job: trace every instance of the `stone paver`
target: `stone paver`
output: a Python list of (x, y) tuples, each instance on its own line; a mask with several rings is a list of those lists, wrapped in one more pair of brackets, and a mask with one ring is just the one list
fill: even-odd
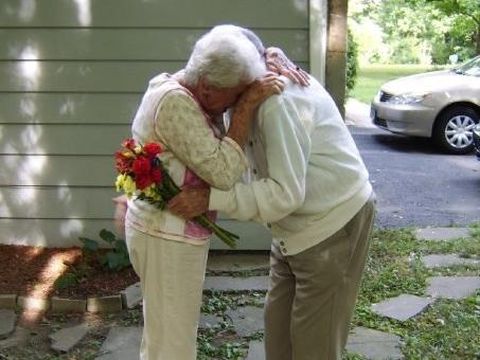
[(224, 320), (220, 317), (210, 314), (201, 314), (201, 316), (199, 322), (199, 327), (204, 329), (208, 328), (212, 328), (216, 326)]
[(266, 291), (268, 288), (268, 276), (256, 276), (244, 278), (239, 277), (223, 276), (211, 276), (205, 278), (204, 290), (227, 291), (248, 291), (252, 290), (261, 291)]
[(142, 296), (140, 283), (139, 282), (137, 283), (132, 285), (126, 288), (124, 291), (120, 292), (120, 293), (122, 297), (123, 306), (126, 308), (130, 309), (136, 306), (142, 302)]
[(464, 265), (474, 265), (472, 266), (480, 265), (480, 259), (464, 258), (456, 254), (431, 254), (433, 255), (428, 255), (421, 258), (424, 265), (428, 268), (447, 267), (451, 266)]
[(480, 288), (480, 277), (472, 276), (455, 276), (449, 277), (440, 276), (427, 279), (428, 286), (427, 290), (427, 294), (433, 297), (452, 299), (462, 299), (474, 294), (476, 290)]
[(30, 331), (29, 329), (23, 327), (17, 326), (12, 334), (7, 338), (3, 340), (0, 340), (0, 350), (8, 348), (13, 347), (23, 346), (28, 340), (29, 339)]
[(0, 309), (0, 339), (2, 339), (10, 335), (14, 330), (17, 316), (13, 310), (5, 309)]
[(122, 302), (122, 298), (120, 294), (116, 295), (102, 297), (90, 298), (87, 299), (87, 311), (95, 313), (98, 312), (117, 312), (122, 310), (123, 306)]
[(51, 308), (52, 312), (82, 312), (86, 311), (87, 304), (87, 300), (70, 299), (66, 298), (52, 297), (51, 302)]
[(346, 348), (348, 352), (359, 354), (371, 360), (392, 360), (403, 359), (403, 355), (400, 350), (401, 337), (395, 335), (383, 332), (362, 327), (356, 327), (349, 336)]
[(424, 310), (429, 305), (435, 301), (433, 299), (425, 298), (407, 294), (403, 294), (397, 297), (388, 299), (377, 304), (373, 304), (372, 307), (373, 311), (379, 315), (395, 319), (401, 321), (405, 321), (418, 314)]
[(215, 255), (209, 256), (207, 266), (208, 271), (226, 271), (224, 272), (240, 271), (269, 270), (269, 256), (266, 252), (265, 254), (239, 254)]
[(264, 312), (262, 308), (260, 308), (249, 306), (244, 307), (240, 307), (234, 310), (229, 310), (225, 312), (225, 315), (231, 319), (235, 328), (236, 333), (243, 337), (252, 335), (255, 333), (264, 329)]
[(15, 309), (16, 305), (17, 297), (17, 295), (13, 294), (1, 294), (0, 297), (0, 309)]
[(113, 327), (109, 332), (107, 338), (103, 344), (99, 352), (100, 356), (95, 359), (97, 360), (138, 360), (142, 333), (142, 328), (138, 327)]
[(415, 233), (416, 237), (420, 240), (443, 241), (460, 238), (469, 237), (470, 235), (470, 230), (467, 228), (439, 227), (441, 228), (429, 228), (417, 229)]
[(23, 309), (27, 311), (46, 311), (50, 308), (50, 303), (49, 299), (38, 298), (32, 297), (19, 296), (17, 299), (17, 304)]
[(75, 346), (88, 332), (88, 324), (81, 324), (72, 327), (64, 328), (50, 335), (49, 337), (52, 341), (51, 348), (57, 351), (63, 352), (67, 352)]
[(248, 354), (245, 360), (265, 360), (265, 356), (264, 343), (263, 341), (252, 341), (249, 343), (249, 347)]

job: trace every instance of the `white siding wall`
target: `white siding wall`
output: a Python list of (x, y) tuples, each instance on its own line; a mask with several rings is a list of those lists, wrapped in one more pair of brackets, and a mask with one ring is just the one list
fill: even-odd
[[(0, 5), (0, 243), (51, 246), (70, 246), (76, 244), (78, 236), (96, 237), (101, 228), (113, 229), (111, 220), (113, 212), (111, 198), (116, 195), (112, 186), (114, 175), (112, 155), (123, 138), (129, 135), (130, 122), (149, 78), (159, 72), (177, 70), (183, 66), (196, 39), (213, 25), (231, 23), (249, 27), (258, 33), (267, 45), (281, 46), (298, 63), (308, 70), (309, 53), (308, 0), (32, 0), (1, 0)], [(223, 220), (223, 224), (242, 235), (242, 249), (268, 248), (268, 233), (257, 225)], [(222, 248), (222, 244), (215, 241), (214, 248)]]

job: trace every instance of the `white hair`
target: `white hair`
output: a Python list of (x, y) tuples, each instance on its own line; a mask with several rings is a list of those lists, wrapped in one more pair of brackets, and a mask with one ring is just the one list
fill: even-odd
[(185, 69), (185, 80), (187, 84), (195, 86), (202, 76), (209, 84), (221, 88), (234, 87), (242, 83), (248, 84), (266, 73), (266, 66), (261, 56), (254, 45), (242, 32), (242, 28), (232, 25), (221, 25), (214, 28), (199, 39), (196, 43)]

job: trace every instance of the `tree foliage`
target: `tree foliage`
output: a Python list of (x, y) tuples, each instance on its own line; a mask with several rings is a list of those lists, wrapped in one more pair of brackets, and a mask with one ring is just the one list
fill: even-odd
[(348, 30), (347, 37), (348, 35), (347, 42), (347, 56), (346, 79), (346, 92), (347, 98), (349, 93), (354, 87), (356, 82), (359, 64), (358, 61), (358, 44), (356, 43), (350, 30)]
[[(425, 1), (433, 6), (447, 16), (453, 18), (452, 37), (456, 39), (459, 44), (464, 48), (472, 50), (468, 53), (469, 57), (475, 54), (480, 54), (480, 0), (423, 0)], [(463, 39), (465, 43), (461, 43)]]
[[(480, 0), (349, 0), (349, 24), (360, 47), (360, 59), (364, 60), (366, 55), (369, 62), (412, 63), (432, 63), (443, 64), (448, 63), (450, 55), (457, 54), (461, 62), (480, 52)], [(372, 37), (372, 22), (381, 29), (383, 46), (377, 43), (365, 45)]]

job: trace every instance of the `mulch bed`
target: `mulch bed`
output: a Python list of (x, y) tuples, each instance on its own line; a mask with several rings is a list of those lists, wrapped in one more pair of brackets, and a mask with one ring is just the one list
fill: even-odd
[(20, 296), (28, 296), (38, 298), (47, 298), (53, 296), (75, 299), (84, 299), (88, 297), (115, 295), (129, 286), (139, 281), (137, 276), (131, 267), (118, 271), (111, 271), (107, 270), (97, 263), (89, 262), (88, 269), (78, 284), (74, 284), (65, 289), (55, 289), (54, 282), (70, 268), (66, 264), (71, 264), (76, 268), (85, 263), (85, 259), (80, 248), (50, 248), (10, 245), (0, 245), (0, 262), (2, 270), (0, 272), (0, 294), (16, 294)]

